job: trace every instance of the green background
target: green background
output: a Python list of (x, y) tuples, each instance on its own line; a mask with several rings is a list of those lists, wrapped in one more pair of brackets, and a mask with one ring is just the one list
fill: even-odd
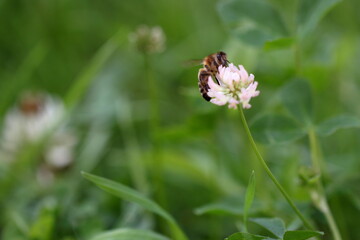
[[(309, 189), (299, 176), (301, 172), (311, 171), (311, 160), (306, 126), (316, 126), (325, 164), (323, 181), (329, 202), (343, 239), (360, 239), (360, 232), (357, 221), (360, 217), (360, 161), (359, 103), (360, 97), (360, 16), (357, 11), (360, 7), (358, 0), (289, 0), (228, 1), (198, 0), (145, 0), (74, 1), (66, 0), (0, 0), (0, 116), (2, 120), (24, 90), (44, 91), (64, 99), (69, 111), (67, 123), (76, 132), (79, 139), (72, 168), (58, 174), (51, 188), (41, 188), (35, 180), (35, 172), (40, 160), (41, 148), (35, 151), (24, 150), (24, 163), (9, 165), (2, 162), (0, 172), (0, 235), (3, 240), (26, 239), (87, 239), (106, 230), (127, 227), (149, 229), (169, 236), (167, 224), (142, 208), (103, 192), (82, 178), (80, 171), (84, 170), (122, 183), (142, 191), (157, 202), (173, 216), (190, 239), (222, 239), (241, 229), (245, 189), (253, 169), (256, 175), (256, 189), (254, 202), (248, 217), (281, 217), (289, 229), (302, 226), (258, 163), (242, 128), (238, 111), (214, 105), (203, 100), (198, 91), (197, 74), (200, 65), (188, 63), (220, 50), (225, 51), (230, 61), (242, 65), (255, 76), (261, 94), (251, 101), (252, 109), (244, 110), (261, 152), (280, 181), (318, 230), (325, 232), (323, 239), (332, 239), (324, 217), (311, 203)], [(166, 48), (164, 52), (147, 55), (138, 51), (135, 45), (129, 42), (129, 35), (141, 24), (152, 26), (161, 26), (166, 36)], [(257, 224), (249, 223), (250, 232), (266, 234)], [(346, 117), (328, 123), (322, 122), (339, 115)], [(146, 181), (145, 187), (135, 182), (143, 177)], [(300, 86), (292, 84), (294, 79), (303, 79)]]

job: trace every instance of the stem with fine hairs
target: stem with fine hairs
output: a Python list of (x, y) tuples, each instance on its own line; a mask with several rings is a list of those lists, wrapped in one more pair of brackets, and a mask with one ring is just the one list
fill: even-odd
[[(342, 240), (340, 233), (330, 208), (327, 200), (325, 191), (322, 182), (321, 177), (316, 183), (314, 192), (315, 191), (317, 198), (313, 200), (316, 207), (323, 213), (332, 233), (334, 240)], [(313, 167), (317, 174), (322, 175), (320, 147), (317, 139), (315, 131), (312, 126), (308, 132), (311, 154), (311, 156)]]
[(240, 111), (241, 120), (248, 138), (255, 153), (262, 166), (270, 178), (284, 197), (288, 203), (301, 220), (306, 229), (313, 230), (313, 228), (311, 225), (296, 206), (288, 194), (273, 174), (265, 161), (261, 155), (253, 138), (249, 128), (243, 111), (241, 107), (239, 107)]

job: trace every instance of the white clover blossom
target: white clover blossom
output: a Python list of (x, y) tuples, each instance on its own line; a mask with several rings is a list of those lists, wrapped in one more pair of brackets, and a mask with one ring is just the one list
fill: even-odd
[[(65, 112), (65, 108), (61, 100), (43, 93), (28, 92), (22, 95), (19, 103), (6, 113), (3, 125), (0, 146), (1, 157), (8, 161), (14, 161), (18, 152), (19, 152), (28, 144), (35, 143), (45, 136), (64, 116)], [(45, 164), (54, 169), (61, 169), (70, 165), (73, 159), (73, 152), (77, 139), (73, 132), (68, 129), (62, 127), (55, 131), (49, 139), (43, 153)]]
[(208, 81), (209, 89), (207, 95), (211, 98), (210, 102), (217, 105), (223, 105), (228, 104), (228, 107), (231, 108), (236, 109), (237, 105), (241, 104), (243, 108), (247, 109), (251, 107), (249, 103), (252, 97), (255, 97), (259, 95), (260, 91), (256, 90), (258, 83), (254, 79), (254, 75), (248, 73), (242, 65), (236, 66), (230, 63), (228, 67), (223, 66), (219, 66), (218, 71), (216, 78), (219, 82), (219, 84), (215, 83), (211, 76)]
[(162, 28), (159, 26), (150, 27), (146, 25), (140, 25), (134, 32), (129, 35), (129, 39), (131, 43), (132, 43), (137, 47), (140, 52), (147, 53), (159, 53), (165, 50), (165, 47), (166, 37)]

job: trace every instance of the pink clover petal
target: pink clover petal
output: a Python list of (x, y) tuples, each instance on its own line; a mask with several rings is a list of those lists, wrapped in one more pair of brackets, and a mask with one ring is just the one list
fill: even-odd
[(235, 68), (236, 70), (236, 66), (232, 63), (230, 63), (227, 68), (227, 69), (232, 70)]
[(254, 81), (256, 82), (254, 82), (249, 85), (249, 89), (256, 90), (258, 83), (259, 82)]
[(256, 90), (258, 83), (256, 82), (254, 82), (250, 84), (246, 90), (250, 96), (254, 97), (258, 96), (260, 92), (258, 91), (256, 91)]
[(226, 85), (230, 90), (230, 91), (234, 91), (235, 89), (234, 85), (234, 81), (230, 78), (228, 80), (227, 78)]
[(221, 98), (226, 95), (222, 92), (220, 91), (214, 91), (210, 90), (210, 92), (209, 90), (207, 94), (209, 97), (216, 98)]
[(215, 92), (214, 95), (215, 98), (222, 99), (226, 99), (227, 101), (228, 97), (222, 92)]
[(242, 105), (244, 109), (248, 109), (252, 107), (251, 106), (248, 102), (243, 102)]
[(223, 88), (217, 84), (213, 81), (212, 77), (209, 76), (208, 83), (209, 86), (212, 91), (223, 91)]
[(240, 77), (238, 73), (233, 73), (232, 76), (233, 81), (238, 82), (240, 81)]
[(236, 100), (236, 99), (232, 97), (232, 99), (231, 97), (228, 101), (229, 105), (227, 106), (230, 108), (236, 109), (238, 104), (240, 103), (240, 102)]
[(248, 101), (251, 97), (249, 93), (250, 92), (246, 90), (248, 89), (242, 88), (240, 94), (238, 95), (241, 101)]
[(226, 96), (221, 97), (223, 98), (214, 98), (210, 100), (211, 103), (221, 106), (226, 104), (227, 103), (227, 99)]
[(231, 103), (239, 104), (240, 102), (234, 98), (232, 97), (231, 97), (228, 102)]
[(228, 96), (227, 96), (222, 92), (212, 92), (210, 93), (209, 91), (208, 96), (212, 97), (213, 98), (209, 101), (211, 102), (218, 105), (222, 105), (226, 104), (226, 103), (228, 100)]
[(232, 108), (233, 109), (237, 109), (237, 104), (231, 103), (229, 103), (228, 108), (231, 109)]
[(217, 73), (218, 79), (222, 79), (226, 70), (226, 67), (222, 66), (219, 66), (218, 71), (218, 75)]
[(249, 83), (250, 82), (253, 82), (255, 77), (254, 76), (253, 74), (250, 74), (248, 78)]
[(212, 91), (208, 91), (207, 94), (208, 96), (212, 98), (215, 97), (216, 92)]
[(230, 83), (229, 71), (225, 71), (222, 78), (221, 79), (222, 82), (227, 85)]
[(247, 80), (249, 76), (247, 72), (243, 66), (244, 65), (239, 65), (239, 70), (240, 68), (239, 73), (242, 81), (246, 81)]

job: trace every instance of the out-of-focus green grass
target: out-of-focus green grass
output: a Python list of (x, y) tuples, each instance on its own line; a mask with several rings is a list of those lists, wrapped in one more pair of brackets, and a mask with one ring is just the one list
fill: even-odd
[[(281, 48), (257, 43), (259, 39), (243, 39), (234, 30), (248, 24), (248, 15), (235, 25), (230, 14), (225, 16), (221, 6), (227, 1), (202, 0), (196, 1), (87, 1), (1, 0), (0, 5), (0, 118), (2, 123), (8, 109), (12, 107), (22, 92), (29, 89), (42, 90), (61, 97), (69, 108), (67, 122), (76, 130), (79, 140), (73, 165), (57, 177), (51, 188), (41, 188), (35, 180), (36, 167), (41, 160), (41, 149), (29, 152), (27, 166), (0, 164), (0, 213), (0, 236), (4, 239), (86, 239), (106, 230), (128, 227), (147, 228), (168, 235), (165, 223), (135, 205), (120, 201), (100, 191), (82, 179), (80, 170), (92, 172), (139, 189), (139, 173), (146, 173), (147, 196), (158, 200), (159, 190), (154, 173), (161, 175), (163, 207), (173, 215), (190, 239), (221, 239), (237, 231), (237, 222), (241, 222), (245, 188), (252, 170), (256, 172), (256, 190), (254, 203), (248, 217), (282, 217), (288, 225), (298, 225), (296, 217), (259, 166), (242, 129), (238, 112), (206, 103), (198, 93), (197, 80), (198, 66), (187, 66), (187, 60), (200, 59), (219, 50), (227, 52), (230, 61), (242, 65), (254, 75), (259, 84), (260, 96), (252, 100), (252, 108), (245, 111), (250, 123), (265, 114), (285, 114), (279, 91), (294, 77), (304, 78), (310, 84), (313, 96), (314, 118), (317, 123), (335, 115), (346, 114), (359, 117), (360, 81), (359, 61), (360, 49), (360, 18), (356, 11), (360, 6), (357, 0), (342, 1), (330, 10), (311, 33), (304, 35), (297, 53), (294, 46)], [(359, 160), (360, 131), (356, 128), (337, 131), (329, 137), (319, 138), (327, 168), (325, 186), (330, 205), (344, 239), (360, 239), (357, 221), (360, 217)], [(323, 239), (331, 239), (324, 217), (311, 203), (308, 190), (299, 181), (299, 169), (311, 164), (307, 137), (294, 142), (259, 146), (272, 169), (298, 204), (318, 229), (326, 233)], [(156, 132), (151, 129), (152, 103), (144, 57), (128, 40), (128, 35), (141, 24), (162, 26), (166, 36), (166, 51), (151, 56), (150, 66), (156, 90), (159, 113)], [(268, 5), (273, 7), (287, 26), (290, 35), (294, 34), (296, 22), (294, 11), (302, 0), (296, 1), (268, 0)], [(219, 202), (229, 210), (230, 215), (216, 208), (203, 212), (205, 205)], [(259, 16), (259, 22), (270, 28), (271, 35), (273, 16)], [(248, 230), (260, 231), (256, 225), (249, 223)], [(159, 167), (153, 160), (154, 156), (161, 160)], [(154, 155), (154, 140), (158, 152)], [(304, 19), (312, 18), (304, 13)], [(302, 59), (297, 62), (296, 53)]]

